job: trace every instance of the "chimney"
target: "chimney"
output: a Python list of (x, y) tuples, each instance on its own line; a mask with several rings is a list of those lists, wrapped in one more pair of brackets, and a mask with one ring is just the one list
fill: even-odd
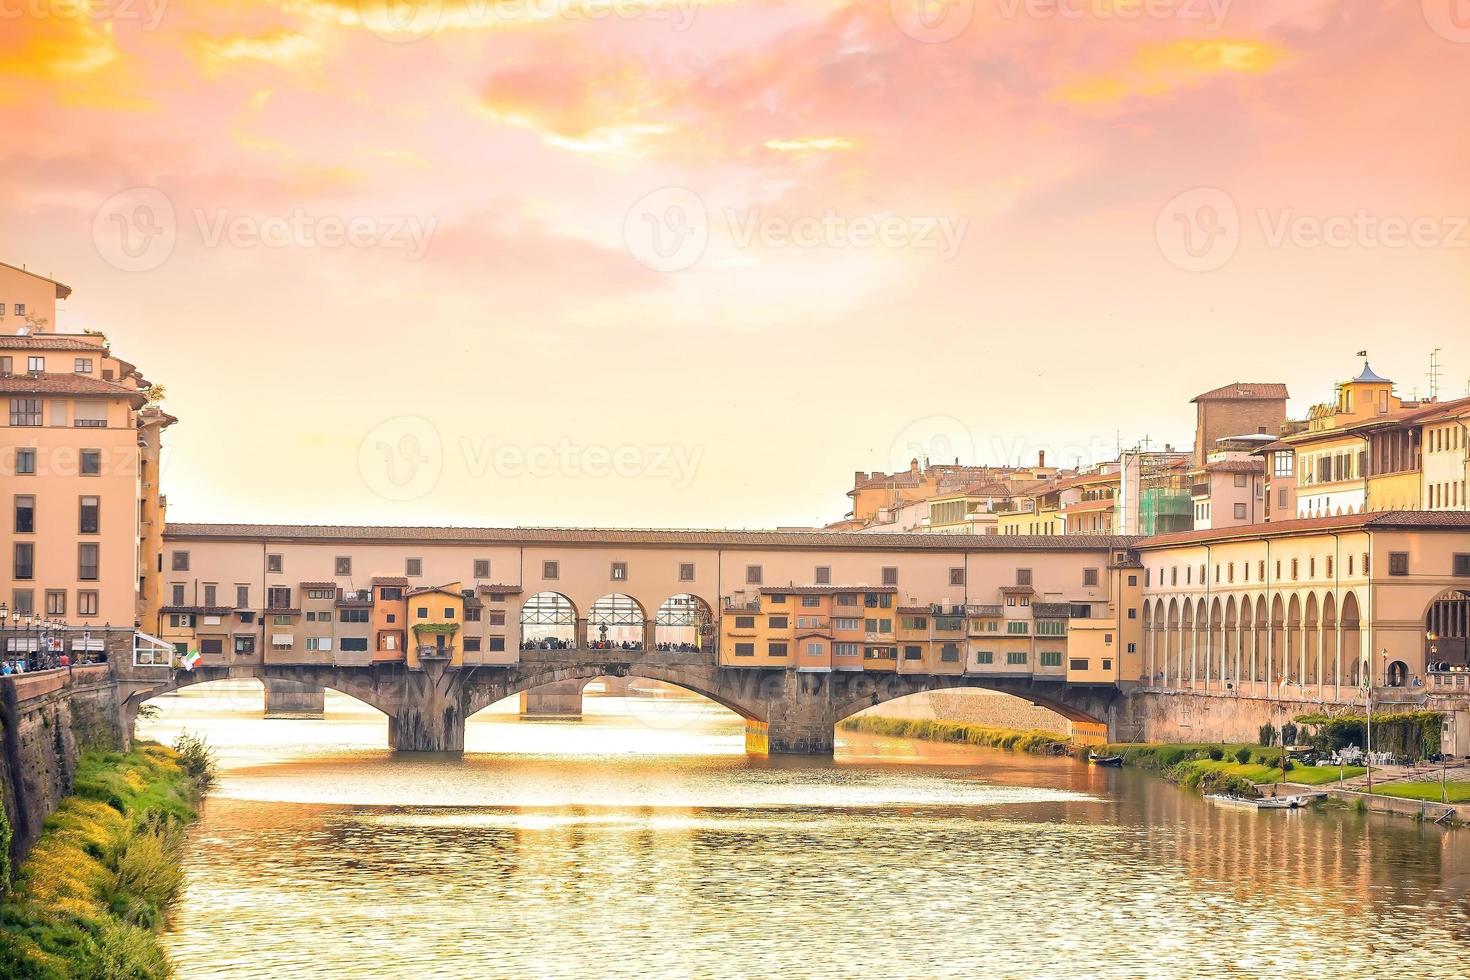
[(916, 457), (911, 459), (910, 468), (910, 472), (916, 475), (920, 473), (920, 468), (918, 459)]
[(1045, 453), (1044, 449), (1038, 451), (1038, 468), (1045, 468)]

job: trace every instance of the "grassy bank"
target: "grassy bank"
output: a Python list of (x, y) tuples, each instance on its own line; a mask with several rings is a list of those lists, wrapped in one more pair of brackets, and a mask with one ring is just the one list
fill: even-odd
[[(1373, 794), (1406, 799), (1427, 801), (1434, 803), (1442, 802), (1441, 793), (1441, 784), (1437, 782), (1398, 782), (1375, 785)], [(1444, 802), (1453, 803), (1470, 803), (1470, 782), (1452, 781), (1444, 785)]]
[(195, 818), (195, 806), (213, 779), (213, 761), (204, 743), (185, 738), (176, 749), (139, 741), (129, 753), (87, 751), (79, 761), (72, 794), (63, 800), (0, 902), (0, 975), (8, 978), (163, 977), (171, 972), (158, 935), (165, 927), (182, 885), (181, 859), (186, 825)]
[(915, 738), (935, 741), (997, 748), (1050, 755), (1070, 754), (1076, 748), (1068, 737), (1051, 732), (1032, 730), (1026, 731), (946, 721), (862, 716), (848, 719), (840, 724), (843, 729), (886, 736)]

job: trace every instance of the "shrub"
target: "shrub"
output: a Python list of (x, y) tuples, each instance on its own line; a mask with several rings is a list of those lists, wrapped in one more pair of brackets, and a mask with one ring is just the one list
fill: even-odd
[(1268, 722), (1259, 727), (1258, 734), (1259, 744), (1263, 746), (1272, 746), (1275, 742), (1277, 733), (1275, 727)]
[(1220, 746), (1211, 746), (1208, 750), (1208, 756), (1211, 761), (1221, 761), (1224, 757), (1224, 749)]
[(176, 740), (173, 747), (178, 756), (179, 763), (201, 794), (213, 787), (217, 779), (217, 765), (215, 753), (203, 737), (182, 732)]
[(1280, 732), (1281, 738), (1281, 744), (1288, 746), (1296, 745), (1296, 738), (1298, 731), (1295, 723), (1288, 721), (1282, 725)]
[(1251, 761), (1252, 755), (1252, 751), (1248, 748), (1242, 747), (1235, 752), (1234, 756), (1237, 762), (1242, 765), (1246, 765)]

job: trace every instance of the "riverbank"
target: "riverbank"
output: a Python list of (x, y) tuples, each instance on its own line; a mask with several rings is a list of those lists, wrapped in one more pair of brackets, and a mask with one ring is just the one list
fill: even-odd
[(846, 730), (893, 737), (903, 737), (996, 748), (1047, 755), (1071, 755), (1081, 748), (1067, 736), (1053, 732), (1037, 730), (1018, 730), (959, 722), (928, 719), (862, 716), (848, 719), (839, 726)]
[(88, 750), (78, 762), (72, 794), (62, 800), (25, 862), (18, 869), (0, 901), (0, 976), (18, 978), (163, 977), (171, 972), (160, 938), (182, 887), (184, 832), (214, 777), (212, 756), (203, 742), (184, 737), (176, 749), (139, 741), (126, 753)]

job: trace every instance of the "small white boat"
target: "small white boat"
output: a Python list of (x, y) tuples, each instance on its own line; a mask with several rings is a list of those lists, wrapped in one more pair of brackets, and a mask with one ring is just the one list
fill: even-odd
[(1259, 810), (1294, 809), (1300, 808), (1303, 804), (1303, 798), (1296, 796), (1253, 798), (1222, 794), (1207, 795), (1207, 799), (1220, 806)]

